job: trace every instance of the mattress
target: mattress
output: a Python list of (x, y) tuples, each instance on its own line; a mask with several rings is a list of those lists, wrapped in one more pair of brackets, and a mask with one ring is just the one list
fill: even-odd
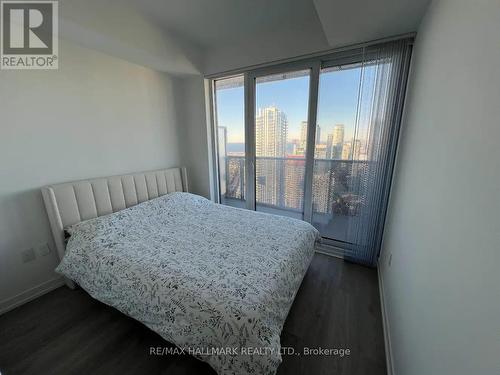
[(208, 363), (220, 374), (274, 374), (281, 362), (280, 335), (287, 315), (314, 253), (314, 245), (319, 235), (315, 228), (303, 221), (220, 205), (199, 196), (187, 193), (171, 193), (112, 214), (81, 222), (65, 229), (70, 233), (65, 255), (56, 271), (75, 281), (94, 298), (117, 309), (142, 323), (182, 350)]

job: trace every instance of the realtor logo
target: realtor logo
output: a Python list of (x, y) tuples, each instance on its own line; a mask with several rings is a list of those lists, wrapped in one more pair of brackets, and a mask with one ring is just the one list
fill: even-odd
[(58, 69), (58, 1), (16, 1), (6, 0), (1, 2), (1, 42), (0, 69)]

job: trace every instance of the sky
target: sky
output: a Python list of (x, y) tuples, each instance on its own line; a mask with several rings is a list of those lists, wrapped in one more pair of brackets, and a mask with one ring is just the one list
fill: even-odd
[[(321, 128), (321, 141), (326, 142), (327, 134), (331, 132), (335, 124), (345, 124), (345, 141), (353, 137), (361, 73), (361, 68), (350, 69), (325, 72), (320, 75), (318, 115), (317, 121)], [(256, 108), (262, 108), (274, 105), (286, 113), (288, 120), (288, 142), (300, 137), (300, 123), (307, 120), (309, 80), (308, 75), (284, 80), (261, 83), (256, 84)], [(228, 143), (244, 143), (244, 91), (243, 87), (217, 90), (217, 111), (218, 125), (227, 127)]]

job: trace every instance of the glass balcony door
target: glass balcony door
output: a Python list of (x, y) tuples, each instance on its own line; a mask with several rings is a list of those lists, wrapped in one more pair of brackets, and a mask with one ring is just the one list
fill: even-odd
[(216, 80), (214, 82), (214, 115), (216, 127), (217, 166), (218, 172), (218, 188), (219, 202), (223, 204), (242, 208), (246, 208), (245, 157), (245, 133), (244, 88), (244, 75), (240, 75), (232, 77)]
[(254, 127), (255, 175), (255, 206), (258, 211), (288, 216), (302, 220), (304, 216), (304, 198), (306, 155), (308, 134), (307, 130), (309, 99), (310, 69), (257, 76), (255, 80), (255, 114)]
[[(350, 243), (349, 233), (350, 229), (359, 225), (362, 207), (367, 198), (360, 191), (359, 186), (363, 183), (368, 166), (369, 138), (368, 131), (369, 119), (361, 116), (367, 114), (370, 108), (363, 111), (360, 105), (360, 87), (368, 95), (373, 95), (373, 91), (368, 90), (373, 80), (374, 67), (353, 64), (339, 67), (325, 68), (320, 71), (320, 77), (318, 111), (318, 121), (323, 124), (321, 137), (316, 143), (316, 148), (313, 178), (313, 206), (312, 223), (321, 233), (324, 238), (346, 243)], [(318, 146), (323, 145), (324, 150), (320, 152)]]
[(372, 104), (367, 98), (374, 95), (375, 67), (357, 64), (320, 68), (319, 64), (304, 64), (293, 69), (279, 68), (258, 70), (229, 78), (214, 81), (214, 105), (216, 122), (219, 187), (219, 201), (224, 204), (274, 214), (287, 216), (311, 222), (320, 232), (324, 239), (350, 244), (350, 231), (359, 226), (361, 210), (367, 198), (360, 187), (366, 179), (370, 147), (369, 114), (371, 107), (360, 107), (360, 86), (363, 94), (363, 103)]
[[(247, 150), (247, 179), (249, 183), (247, 187), (248, 198), (252, 203), (247, 204), (248, 208), (263, 212), (291, 217), (310, 221), (312, 210), (311, 204), (312, 170), (314, 147), (310, 146), (316, 134), (316, 126), (317, 78), (319, 74), (319, 64), (302, 63), (257, 70), (248, 73), (246, 82), (247, 94)], [(309, 127), (310, 122), (315, 125)]]

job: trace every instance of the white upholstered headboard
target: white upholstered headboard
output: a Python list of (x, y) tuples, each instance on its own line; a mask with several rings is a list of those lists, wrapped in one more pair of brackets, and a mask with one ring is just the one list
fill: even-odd
[(188, 191), (186, 168), (172, 168), (167, 169), (107, 177), (50, 185), (42, 188), (42, 193), (59, 258), (62, 259), (65, 250), (64, 229), (68, 226), (82, 221), (116, 212), (139, 203), (176, 191)]

